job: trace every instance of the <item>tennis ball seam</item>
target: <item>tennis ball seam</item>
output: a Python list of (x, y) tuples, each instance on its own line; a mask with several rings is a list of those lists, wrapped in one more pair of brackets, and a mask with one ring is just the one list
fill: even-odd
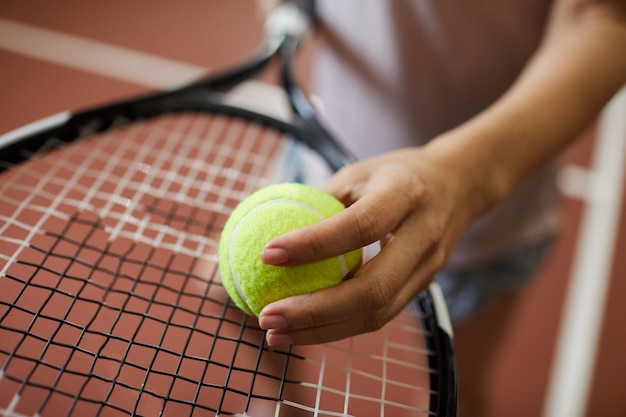
[[(233, 242), (237, 235), (242, 224), (257, 211), (269, 206), (279, 204), (291, 204), (302, 208), (315, 215), (321, 220), (325, 219), (325, 216), (313, 207), (301, 201), (286, 199), (276, 199), (270, 200), (256, 206), (249, 211), (238, 221), (230, 235), (228, 250), (229, 263), (233, 266)], [(247, 308), (251, 311), (251, 308), (243, 291), (240, 285), (238, 276), (237, 275), (233, 268), (230, 268), (230, 274), (234, 285), (241, 299)], [(344, 255), (337, 256), (337, 257), (342, 273), (344, 277), (348, 275), (350, 271)]]

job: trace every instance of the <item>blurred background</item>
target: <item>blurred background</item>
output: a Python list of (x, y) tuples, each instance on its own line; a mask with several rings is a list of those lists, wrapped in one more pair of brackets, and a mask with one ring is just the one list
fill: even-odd
[[(0, 2), (0, 135), (40, 118), (66, 110), (86, 108), (151, 90), (172, 87), (232, 65), (246, 58), (256, 47), (262, 32), (264, 2), (249, 0), (120, 1), (29, 0)], [(572, 354), (570, 362), (563, 362), (566, 371), (585, 370), (586, 359), (591, 366), (589, 376), (582, 381), (583, 409), (579, 416), (626, 416), (626, 328), (624, 324), (626, 287), (626, 205), (622, 203), (624, 168), (607, 166), (603, 160), (595, 161), (601, 134), (612, 138), (622, 133), (605, 130), (607, 123), (600, 120), (567, 153), (568, 164), (563, 174), (562, 188), (566, 196), (565, 212), (566, 228), (540, 274), (524, 294), (523, 306), (497, 359), (498, 365), (492, 377), (492, 416), (538, 416), (544, 414), (548, 403), (574, 401), (570, 390), (561, 396), (551, 388), (552, 381), (572, 377), (558, 372), (554, 364)], [(600, 298), (598, 320), (589, 323), (564, 313), (564, 307), (574, 302), (568, 296), (572, 283), (582, 275), (591, 286), (607, 281), (606, 298)], [(594, 339), (596, 351), (590, 356), (576, 356), (578, 346), (568, 346), (563, 331), (565, 323), (572, 323), (582, 340)], [(316, 43), (323, 40), (323, 32), (310, 41), (298, 63), (300, 78), (306, 82)], [(602, 175), (612, 175), (619, 187), (597, 199), (596, 185), (612, 181)], [(599, 230), (606, 226), (617, 235), (612, 241), (604, 233), (585, 241), (588, 230)], [(617, 106), (617, 114), (626, 122), (626, 108)], [(593, 249), (596, 245), (603, 252), (600, 260)], [(585, 334), (587, 326), (598, 331)], [(595, 224), (598, 218), (606, 223)]]

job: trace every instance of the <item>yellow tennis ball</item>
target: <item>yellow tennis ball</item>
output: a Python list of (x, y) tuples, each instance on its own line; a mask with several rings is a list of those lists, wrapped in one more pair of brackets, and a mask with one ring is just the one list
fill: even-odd
[(309, 293), (338, 284), (360, 266), (362, 254), (360, 249), (343, 255), (299, 266), (273, 266), (264, 264), (261, 260), (262, 249), (273, 238), (295, 229), (316, 223), (337, 213), (345, 208), (343, 204), (332, 196), (317, 188), (297, 183), (285, 183), (270, 186), (260, 189), (241, 202), (231, 214), (224, 227), (219, 241), (219, 269), (223, 284), (235, 304), (246, 313), (258, 315), (265, 305), (289, 296)]

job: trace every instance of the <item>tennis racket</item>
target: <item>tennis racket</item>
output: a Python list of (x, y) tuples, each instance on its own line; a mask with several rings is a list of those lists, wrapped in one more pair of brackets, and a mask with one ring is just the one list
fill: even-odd
[[(453, 416), (456, 408), (456, 379), (450, 325), (443, 299), (435, 284), (419, 295), (416, 301), (380, 331), (328, 344), (277, 349), (268, 347), (255, 319), (242, 314), (229, 300), (218, 275), (217, 250), (220, 231), (235, 205), (259, 187), (286, 180), (316, 181), (301, 170), (331, 173), (354, 160), (315, 118), (315, 113), (291, 75), (290, 60), (304, 31), (304, 16), (285, 5), (269, 18), (267, 35), (259, 54), (238, 68), (176, 90), (152, 94), (87, 111), (57, 115), (0, 136), (0, 416), (202, 416), (225, 415), (266, 416)], [(279, 61), (283, 86), (292, 108), (290, 115), (262, 100), (262, 108), (234, 93), (275, 60)]]

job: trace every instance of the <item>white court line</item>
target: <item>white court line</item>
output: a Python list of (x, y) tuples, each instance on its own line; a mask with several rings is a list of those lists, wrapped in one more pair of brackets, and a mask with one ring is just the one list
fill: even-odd
[(604, 313), (606, 294), (610, 284), (611, 269), (620, 215), (626, 171), (626, 87), (605, 108), (600, 118), (598, 136), (592, 166), (593, 175), (588, 177), (587, 202), (581, 223), (580, 235), (573, 259), (573, 270), (565, 300), (560, 331), (554, 356), (554, 361), (543, 412), (543, 417), (581, 417), (585, 415)]
[(579, 200), (585, 203), (592, 200), (594, 194), (593, 187), (596, 180), (593, 170), (576, 164), (567, 164), (561, 168), (557, 181), (559, 190), (564, 196), (574, 200)]
[[(184, 85), (210, 73), (209, 69), (170, 59), (81, 37), (0, 18), (0, 48), (25, 56), (84, 71), (150, 88), (169, 89)], [(240, 85), (229, 94), (228, 100), (230, 104), (242, 106), (268, 114), (280, 119), (286, 119), (290, 113), (288, 103), (282, 90), (277, 86), (255, 81), (249, 81)]]
[(0, 17), (0, 48), (19, 54), (62, 65), (147, 87), (163, 89), (170, 88), (192, 81), (207, 73), (207, 68), (194, 65), (82, 37), (42, 28), (6, 19)]

